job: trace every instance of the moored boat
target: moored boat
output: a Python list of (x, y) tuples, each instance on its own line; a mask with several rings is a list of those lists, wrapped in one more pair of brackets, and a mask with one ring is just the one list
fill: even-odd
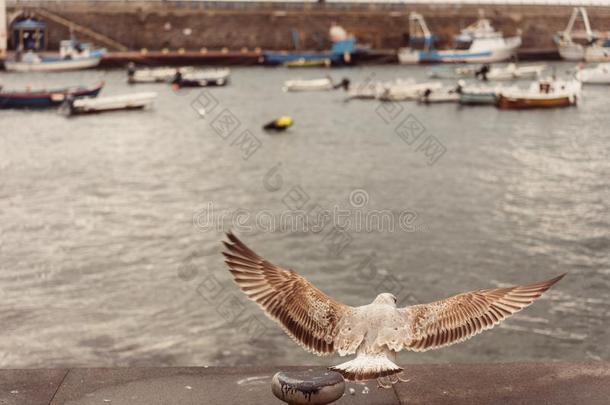
[(417, 24), (424, 44), (423, 49), (419, 50), (413, 46), (399, 49), (398, 58), (402, 64), (423, 63), (488, 63), (504, 61), (514, 56), (516, 50), (521, 44), (521, 39), (519, 35), (505, 39), (502, 33), (495, 30), (488, 19), (481, 18), (473, 24), (462, 30), (460, 34), (455, 39), (455, 48), (450, 50), (437, 50), (434, 45), (435, 39), (428, 28), (423, 17), (417, 13), (410, 13), (410, 25)]
[(137, 68), (134, 64), (130, 64), (127, 71), (128, 77), (128, 83), (132, 84), (139, 83), (171, 83), (175, 77), (178, 70), (183, 74), (191, 73), (194, 69), (193, 67), (181, 67), (179, 68), (173, 67)]
[(134, 110), (143, 109), (151, 106), (157, 94), (153, 92), (143, 92), (116, 96), (102, 97), (95, 99), (74, 99), (70, 98), (66, 100), (62, 106), (62, 110), (69, 115), (88, 114), (125, 110)]
[(477, 91), (471, 90), (473, 91), (465, 91), (460, 94), (460, 98), (459, 103), (462, 105), (495, 105), (496, 101), (496, 92), (493, 90), (483, 90)]
[(327, 67), (331, 66), (331, 60), (328, 58), (322, 57), (324, 58), (306, 60), (302, 58), (284, 63), (284, 66), (291, 68), (298, 68), (321, 67)]
[(326, 78), (310, 79), (305, 80), (303, 79), (289, 80), (284, 83), (283, 90), (290, 92), (317, 91), (327, 91), (341, 88), (348, 89), (350, 81), (346, 78), (342, 79), (342, 81), (338, 83), (334, 83), (331, 77), (324, 77)]
[(476, 65), (466, 65), (464, 66), (456, 67), (440, 66), (436, 66), (433, 68), (429, 69), (427, 73), (429, 78), (448, 79), (455, 79), (474, 78), (477, 72), (482, 69)]
[(42, 57), (35, 53), (30, 51), (22, 55), (18, 53), (18, 59), (13, 61), (4, 61), (6, 71), (23, 72), (48, 72), (85, 69), (95, 67), (99, 64), (103, 56), (107, 52), (104, 48), (98, 49), (92, 48), (90, 44), (81, 43), (74, 40), (69, 40), (65, 41), (61, 41), (59, 57)]
[(195, 70), (195, 71), (184, 73), (179, 69), (175, 74), (172, 83), (176, 88), (189, 87), (200, 87), (221, 86), (225, 86), (229, 81), (230, 71), (227, 67), (223, 69), (212, 69), (200, 71)]
[(14, 91), (2, 90), (0, 87), (0, 109), (5, 108), (43, 108), (56, 107), (62, 104), (67, 98), (71, 97), (76, 99), (86, 97), (97, 97), (104, 85), (103, 81), (97, 85), (89, 87), (82, 86), (47, 90), (42, 89), (38, 90)]
[[(557, 45), (560, 56), (565, 60), (576, 61), (599, 62), (610, 61), (610, 33), (604, 32), (594, 31), (591, 26), (586, 9), (583, 7), (574, 7), (573, 11), (566, 27), (563, 31), (557, 33), (554, 38)], [(574, 30), (574, 25), (580, 16), (585, 29), (579, 32)]]
[(462, 90), (461, 84), (456, 85), (458, 86), (452, 87), (443, 87), (439, 89), (431, 90), (433, 89), (427, 89), (422, 93), (418, 96), (418, 102), (425, 104), (449, 103), (454, 102), (458, 102), (460, 99), (461, 88)]
[(406, 81), (398, 81), (386, 87), (377, 98), (383, 101), (403, 101), (416, 100), (425, 92), (429, 90), (432, 91), (442, 89), (442, 83), (438, 82), (431, 82), (417, 83), (411, 80)]
[(585, 68), (581, 68), (576, 72), (575, 77), (583, 83), (590, 84), (610, 84), (610, 63), (601, 63), (594, 67)]
[(576, 105), (580, 97), (581, 85), (579, 81), (575, 80), (571, 81), (555, 80), (541, 80), (532, 84), (529, 89), (510, 89), (499, 92), (497, 97), (496, 106), (501, 109), (524, 109), (565, 107)]
[(481, 85), (475, 86), (469, 85), (471, 86), (463, 86), (460, 92), (460, 99), (459, 101), (461, 105), (496, 105), (498, 94), (504, 91), (510, 91), (518, 89), (517, 87), (513, 86), (509, 87), (491, 86), (483, 86)]
[(285, 65), (291, 63), (329, 63), (332, 65), (338, 65), (351, 64), (353, 60), (354, 55), (364, 51), (357, 47), (356, 40), (351, 37), (336, 40), (329, 51), (321, 52), (278, 52), (272, 51), (263, 53), (263, 62), (268, 65)]
[(481, 80), (498, 81), (532, 79), (538, 78), (546, 68), (545, 64), (520, 66), (514, 63), (511, 63), (505, 66), (496, 66), (484, 65), (475, 72), (475, 76)]
[(377, 81), (373, 82), (358, 83), (350, 86), (350, 87), (347, 91), (347, 95), (346, 100), (361, 99), (374, 99), (378, 98), (388, 85), (387, 83)]

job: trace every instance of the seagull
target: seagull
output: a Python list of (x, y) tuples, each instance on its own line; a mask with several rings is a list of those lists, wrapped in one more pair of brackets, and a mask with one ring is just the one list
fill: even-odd
[(356, 359), (328, 368), (341, 374), (348, 380), (377, 380), (379, 387), (388, 388), (400, 381), (408, 381), (402, 376), (403, 368), (396, 364), (396, 356), (402, 349), (418, 352), (436, 349), (462, 342), (492, 327), (531, 304), (553, 285), (563, 278), (566, 274), (544, 281), (526, 285), (501, 288), (481, 289), (460, 294), (435, 302), (398, 308), (396, 296), (389, 293), (380, 293), (371, 304), (355, 307), (349, 306), (331, 298), (294, 271), (274, 265), (254, 252), (229, 231), (227, 235), (228, 241), (222, 241), (228, 250), (222, 253), (234, 280), (243, 292), (260, 306), (269, 317), (278, 322), (284, 331), (299, 345), (307, 351), (320, 356), (337, 353), (341, 356), (356, 354)]

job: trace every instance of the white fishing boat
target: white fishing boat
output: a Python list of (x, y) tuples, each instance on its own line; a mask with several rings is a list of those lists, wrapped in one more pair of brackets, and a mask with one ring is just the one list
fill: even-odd
[(43, 57), (31, 51), (29, 51), (24, 54), (18, 54), (17, 60), (4, 62), (6, 71), (23, 72), (47, 72), (73, 70), (85, 69), (98, 66), (103, 56), (107, 51), (104, 49), (93, 49), (91, 45), (72, 40), (68, 40), (60, 42), (60, 52), (58, 57)]
[(576, 105), (581, 96), (581, 83), (577, 80), (566, 81), (562, 80), (546, 79), (542, 79), (534, 83), (527, 89), (512, 89), (501, 91), (498, 95), (496, 104), (498, 108), (505, 109), (518, 109), (549, 108), (564, 107)]
[(585, 68), (581, 68), (576, 72), (575, 77), (583, 83), (592, 84), (610, 84), (610, 63), (601, 63), (593, 67)]
[(410, 24), (410, 32), (413, 32), (411, 25), (415, 24), (419, 27), (415, 31), (421, 34), (410, 37), (423, 42), (423, 50), (415, 49), (416, 44), (411, 42), (410, 47), (399, 49), (398, 58), (402, 64), (425, 63), (488, 63), (504, 61), (514, 56), (516, 50), (521, 44), (521, 39), (519, 35), (505, 39), (502, 33), (495, 30), (488, 19), (481, 18), (463, 30), (455, 39), (455, 49), (447, 50), (435, 50), (435, 39), (428, 28), (423, 16), (417, 13), (411, 13), (409, 18)]
[(93, 98), (89, 99), (68, 99), (62, 107), (63, 111), (70, 115), (99, 113), (104, 112), (124, 110), (134, 110), (143, 109), (152, 106), (157, 94), (153, 92), (138, 93), (115, 96)]
[(493, 66), (485, 65), (475, 72), (476, 77), (483, 80), (498, 81), (517, 80), (530, 79), (535, 79), (539, 77), (547, 67), (545, 64), (520, 66), (514, 63), (511, 63), (505, 66)]
[(324, 78), (312, 79), (303, 79), (289, 80), (284, 82), (283, 90), (287, 92), (319, 91), (328, 91), (340, 88), (349, 89), (349, 80), (344, 78), (341, 82), (335, 84), (329, 76)]
[(184, 74), (190, 73), (194, 71), (194, 67), (166, 67), (144, 68), (138, 68), (131, 63), (128, 67), (128, 82), (132, 84), (139, 83), (171, 83), (179, 69)]
[[(597, 62), (610, 61), (610, 33), (604, 32), (594, 31), (591, 26), (586, 9), (583, 7), (575, 7), (565, 29), (555, 35), (554, 39), (558, 47), (559, 54), (564, 60), (577, 61)], [(576, 31), (574, 27), (580, 16), (584, 27), (584, 31)]]
[(184, 72), (179, 68), (171, 81), (174, 86), (179, 87), (198, 87), (221, 86), (225, 86), (229, 81), (230, 69), (226, 68), (221, 69), (217, 69), (195, 70)]
[(378, 97), (379, 100), (386, 101), (403, 101), (416, 100), (425, 92), (429, 90), (432, 91), (441, 89), (444, 86), (439, 82), (431, 82), (417, 83), (410, 80), (404, 81), (400, 81), (400, 80), (386, 87)]

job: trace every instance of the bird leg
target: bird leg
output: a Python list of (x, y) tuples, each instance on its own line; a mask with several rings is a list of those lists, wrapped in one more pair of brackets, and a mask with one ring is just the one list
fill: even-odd
[(408, 382), (411, 380), (404, 377), (404, 371), (400, 372), (401, 373), (396, 374), (398, 381), (403, 382)]
[(387, 377), (378, 377), (377, 380), (378, 388), (383, 388), (388, 389), (392, 387), (392, 385), (391, 383), (389, 384), (385, 382), (385, 381)]
[(389, 376), (388, 377), (388, 378), (391, 384), (393, 385), (399, 382), (398, 377), (397, 379), (396, 374), (394, 374)]

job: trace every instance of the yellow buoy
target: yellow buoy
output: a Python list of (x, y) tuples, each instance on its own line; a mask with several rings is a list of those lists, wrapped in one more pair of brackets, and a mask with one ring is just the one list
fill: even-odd
[(266, 124), (264, 127), (265, 130), (274, 130), (281, 131), (285, 130), (291, 126), (292, 126), (294, 122), (292, 118), (288, 116), (282, 116)]

